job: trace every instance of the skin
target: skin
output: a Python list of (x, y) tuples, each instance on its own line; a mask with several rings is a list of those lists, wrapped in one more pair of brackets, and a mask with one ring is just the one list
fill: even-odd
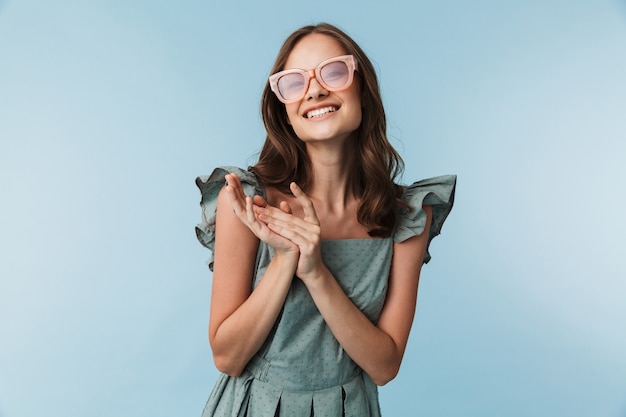
[[(285, 104), (288, 120), (298, 137), (305, 142), (312, 145), (316, 142), (331, 140), (335, 143), (343, 142), (360, 126), (362, 114), (359, 82), (353, 82), (347, 89), (331, 92), (324, 89), (315, 78), (312, 78), (305, 98), (298, 102)], [(347, 54), (340, 44), (325, 35), (317, 34), (311, 34), (300, 41), (290, 54), (285, 64), (285, 68), (292, 68), (309, 69), (314, 68), (327, 57), (328, 58)], [(306, 113), (311, 110), (329, 106), (340, 107), (339, 111), (316, 118), (306, 119)]]
[[(314, 168), (313, 184), (307, 195), (295, 183), (291, 184), (292, 195), (285, 195), (272, 188), (267, 189), (268, 201), (258, 196), (246, 197), (236, 174), (226, 175), (227, 184), (218, 196), (214, 270), (209, 335), (216, 367), (221, 371), (234, 376), (240, 375), (248, 362), (264, 343), (283, 305), (294, 275), (305, 284), (329, 328), (348, 355), (380, 386), (396, 377), (406, 346), (415, 311), (419, 278), (427, 240), (426, 233), (395, 244), (386, 300), (379, 322), (375, 325), (351, 302), (322, 261), (320, 247), (323, 239), (368, 239), (367, 230), (355, 220), (359, 200), (348, 191), (347, 180), (352, 160), (348, 143), (361, 121), (360, 90), (357, 82), (342, 91), (328, 92), (313, 78), (305, 97), (299, 102), (286, 105), (287, 116), (295, 131), (305, 143)], [(324, 59), (345, 54), (340, 44), (325, 35), (313, 34), (305, 37), (295, 46), (288, 59), (286, 68), (313, 68)], [(250, 291), (259, 240), (265, 242), (277, 251), (258, 286)], [(323, 107), (330, 104), (339, 109), (314, 121), (303, 116), (311, 108)], [(425, 207), (427, 218), (426, 231), (431, 226), (431, 207)]]

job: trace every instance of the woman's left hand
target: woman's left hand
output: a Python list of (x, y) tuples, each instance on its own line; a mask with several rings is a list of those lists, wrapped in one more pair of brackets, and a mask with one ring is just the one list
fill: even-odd
[(260, 220), (266, 223), (271, 230), (294, 243), (299, 248), (300, 254), (296, 271), (296, 276), (305, 281), (318, 275), (324, 267), (321, 257), (321, 226), (311, 199), (292, 181), (290, 188), (293, 194), (303, 207), (304, 217), (300, 218), (291, 213), (291, 208), (278, 209), (270, 206), (256, 208)]

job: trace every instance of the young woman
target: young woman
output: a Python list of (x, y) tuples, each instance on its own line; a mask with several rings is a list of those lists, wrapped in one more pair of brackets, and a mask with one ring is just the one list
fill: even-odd
[(202, 195), (203, 222), (196, 228), (199, 240), (214, 253), (209, 265), (213, 272), (209, 335), (215, 366), (222, 372), (202, 416), (296, 417), (305, 416), (380, 416), (377, 387), (393, 379), (399, 370), (414, 316), (421, 265), (429, 260), (428, 244), (438, 234), (453, 204), (455, 176), (446, 176), (420, 181), (405, 187), (393, 183), (402, 166), (402, 160), (386, 139), (386, 123), (375, 71), (360, 47), (342, 31), (328, 23), (300, 28), (287, 39), (279, 53), (262, 98), (262, 115), (268, 133), (257, 164), (247, 170), (230, 167), (217, 168), (210, 176), (196, 179)]

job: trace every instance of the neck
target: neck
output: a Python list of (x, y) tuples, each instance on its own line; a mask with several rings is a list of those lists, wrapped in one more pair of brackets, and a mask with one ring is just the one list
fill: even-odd
[(320, 205), (331, 211), (343, 211), (355, 198), (349, 183), (350, 175), (354, 165), (354, 153), (349, 151), (348, 148), (352, 148), (347, 141), (341, 144), (307, 144), (307, 151), (312, 164), (313, 172), (313, 180), (307, 193), (316, 204), (316, 206)]

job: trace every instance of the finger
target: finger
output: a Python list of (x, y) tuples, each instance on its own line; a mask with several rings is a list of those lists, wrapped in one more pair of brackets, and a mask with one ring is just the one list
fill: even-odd
[(280, 224), (285, 227), (289, 223), (298, 223), (304, 225), (308, 224), (304, 220), (295, 216), (291, 212), (291, 208), (288, 204), (284, 205), (282, 201), (277, 208), (269, 205), (265, 207), (256, 207), (255, 210), (260, 219), (266, 223), (270, 222)]
[[(245, 194), (239, 177), (233, 173), (225, 175), (227, 191), (233, 205), (233, 209), (242, 221), (249, 220), (247, 213), (250, 212), (250, 207), (247, 200), (250, 198)], [(259, 196), (254, 196), (253, 205), (258, 203), (262, 205), (267, 204), (263, 198)]]
[(255, 211), (260, 221), (264, 222), (265, 224), (272, 223), (275, 225), (288, 229), (299, 230), (299, 233), (305, 235), (311, 233), (316, 233), (319, 228), (319, 226), (315, 218), (311, 220), (301, 218), (293, 214), (291, 206), (284, 201), (279, 203), (279, 207), (274, 207), (269, 205), (265, 207), (255, 207)]
[(268, 204), (266, 200), (262, 197), (258, 195), (255, 195), (253, 198), (253, 204), (259, 207), (266, 207)]
[(232, 173), (225, 175), (225, 179), (227, 183), (227, 187), (228, 187), (234, 191), (237, 198), (245, 199), (245, 195), (239, 178), (236, 174)]
[(311, 200), (301, 189), (295, 182), (290, 183), (290, 188), (295, 197), (301, 202), (305, 215), (304, 219), (315, 224), (319, 225), (319, 221), (316, 214), (315, 209)]
[(246, 206), (246, 214), (247, 220), (249, 224), (253, 225), (257, 224), (257, 220), (253, 209), (253, 202), (252, 198), (248, 197), (245, 198)]
[(290, 205), (285, 201), (281, 201), (279, 205), (279, 208), (284, 212), (288, 214), (292, 214), (292, 210)]
[(233, 185), (228, 185), (226, 190), (230, 200), (233, 209), (235, 213), (239, 216), (245, 209), (245, 203), (244, 196), (242, 196), (237, 192), (236, 187), (232, 186)]
[(264, 198), (260, 196), (248, 197), (245, 194), (239, 178), (235, 173), (225, 175), (226, 185), (226, 190), (231, 202), (234, 213), (239, 219), (244, 224), (260, 239), (276, 249), (277, 248), (286, 249), (296, 244), (273, 232), (265, 223), (259, 220), (255, 210), (260, 209), (268, 205)]
[(309, 241), (315, 241), (319, 235), (320, 229), (318, 225), (311, 223), (275, 208), (269, 209), (262, 209), (258, 216), (259, 221), (265, 224), (275, 232), (299, 245)]
[(293, 218), (293, 213), (290, 205), (285, 201), (280, 201), (278, 208), (275, 208), (266, 203), (266, 206), (255, 206), (255, 212), (259, 215), (263, 215), (264, 220), (275, 219), (273, 218), (280, 219), (287, 221)]
[(225, 186), (231, 199), (236, 198), (237, 194), (237, 188), (236, 179), (230, 174), (228, 174), (224, 176), (225, 182)]
[(252, 221), (256, 221), (253, 214), (250, 216), (252, 212), (251, 207), (252, 206), (251, 199), (244, 194), (242, 189), (240, 180), (236, 174), (229, 174), (224, 177), (228, 183), (226, 187), (229, 198), (234, 212), (241, 221), (251, 227), (253, 226)]
[(316, 235), (291, 223), (284, 224), (281, 222), (270, 222), (266, 225), (271, 231), (292, 242), (300, 248), (310, 247), (310, 246), (314, 245), (317, 240)]

